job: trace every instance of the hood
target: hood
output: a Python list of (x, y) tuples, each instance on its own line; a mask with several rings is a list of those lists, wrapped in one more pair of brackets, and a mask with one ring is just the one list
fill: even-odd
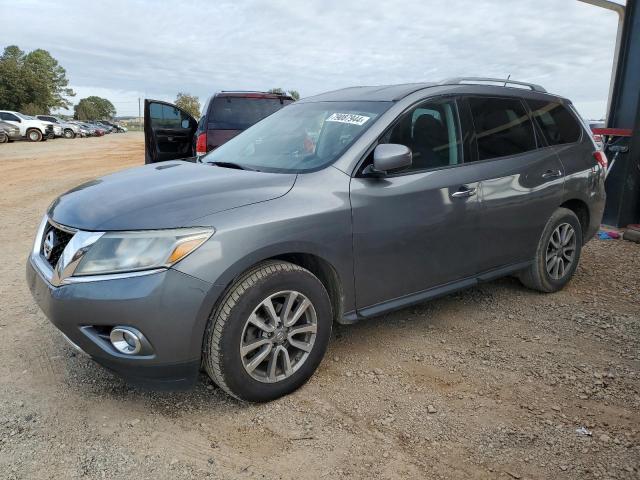
[(198, 224), (190, 222), (199, 218), (229, 209), (273, 199), (285, 195), (293, 186), (297, 175), (257, 172), (220, 167), (207, 164), (178, 161), (173, 161), (134, 168), (103, 177), (86, 183), (75, 188), (57, 198), (50, 207), (48, 213), (53, 220), (61, 224), (84, 230), (122, 230), (174, 228)]

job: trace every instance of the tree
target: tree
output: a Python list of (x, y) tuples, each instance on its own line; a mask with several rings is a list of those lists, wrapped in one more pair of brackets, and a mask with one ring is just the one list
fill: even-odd
[(288, 94), (296, 101), (300, 99), (300, 95), (298, 91), (296, 90), (291, 90), (285, 91), (284, 89), (277, 87), (278, 88), (273, 88), (269, 90), (268, 89), (268, 93), (272, 93), (282, 95)]
[(16, 46), (12, 45), (5, 48), (3, 53), (0, 57), (0, 108), (19, 111), (29, 114), (48, 113), (53, 109), (60, 108), (66, 108), (71, 105), (67, 97), (76, 95), (68, 85), (68, 81), (65, 70), (47, 50), (37, 49), (26, 54)]
[(175, 105), (191, 115), (198, 120), (200, 116), (200, 107), (199, 98), (186, 93), (179, 92), (175, 101)]
[(90, 96), (80, 100), (78, 104), (74, 106), (74, 119), (81, 120), (90, 120), (111, 119), (116, 114), (116, 110), (113, 104), (107, 99), (96, 96)]
[(296, 90), (289, 90), (288, 92), (291, 97), (296, 101), (300, 99), (300, 95), (298, 91)]

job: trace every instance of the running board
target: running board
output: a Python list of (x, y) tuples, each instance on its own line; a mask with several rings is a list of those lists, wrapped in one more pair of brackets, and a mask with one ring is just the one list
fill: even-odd
[(383, 302), (354, 311), (349, 312), (344, 315), (340, 323), (347, 324), (355, 323), (362, 319), (378, 316), (388, 312), (415, 305), (465, 289), (476, 285), (479, 283), (490, 281), (513, 273), (524, 269), (531, 265), (533, 261), (528, 261), (514, 264), (485, 272), (474, 277), (465, 279), (404, 296)]

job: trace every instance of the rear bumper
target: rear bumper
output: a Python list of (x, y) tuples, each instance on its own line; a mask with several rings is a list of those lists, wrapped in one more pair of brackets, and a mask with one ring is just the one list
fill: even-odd
[[(154, 389), (179, 389), (191, 387), (196, 380), (199, 372), (203, 333), (211, 310), (221, 290), (208, 283), (172, 269), (149, 275), (83, 283), (75, 283), (54, 287), (44, 278), (29, 258), (26, 270), (27, 283), (36, 302), (53, 324), (76, 346), (101, 365), (115, 372), (131, 383)], [(108, 340), (108, 332), (112, 326), (130, 326), (142, 332), (151, 345), (152, 351), (144, 355), (132, 356), (119, 353)]]

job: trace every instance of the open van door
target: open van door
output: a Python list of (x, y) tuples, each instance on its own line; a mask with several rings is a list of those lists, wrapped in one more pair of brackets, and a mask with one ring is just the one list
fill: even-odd
[(197, 127), (197, 121), (190, 115), (175, 105), (165, 102), (154, 100), (145, 99), (144, 110), (145, 156), (145, 164), (170, 160), (194, 157), (195, 153), (194, 149), (195, 145), (194, 138)]

